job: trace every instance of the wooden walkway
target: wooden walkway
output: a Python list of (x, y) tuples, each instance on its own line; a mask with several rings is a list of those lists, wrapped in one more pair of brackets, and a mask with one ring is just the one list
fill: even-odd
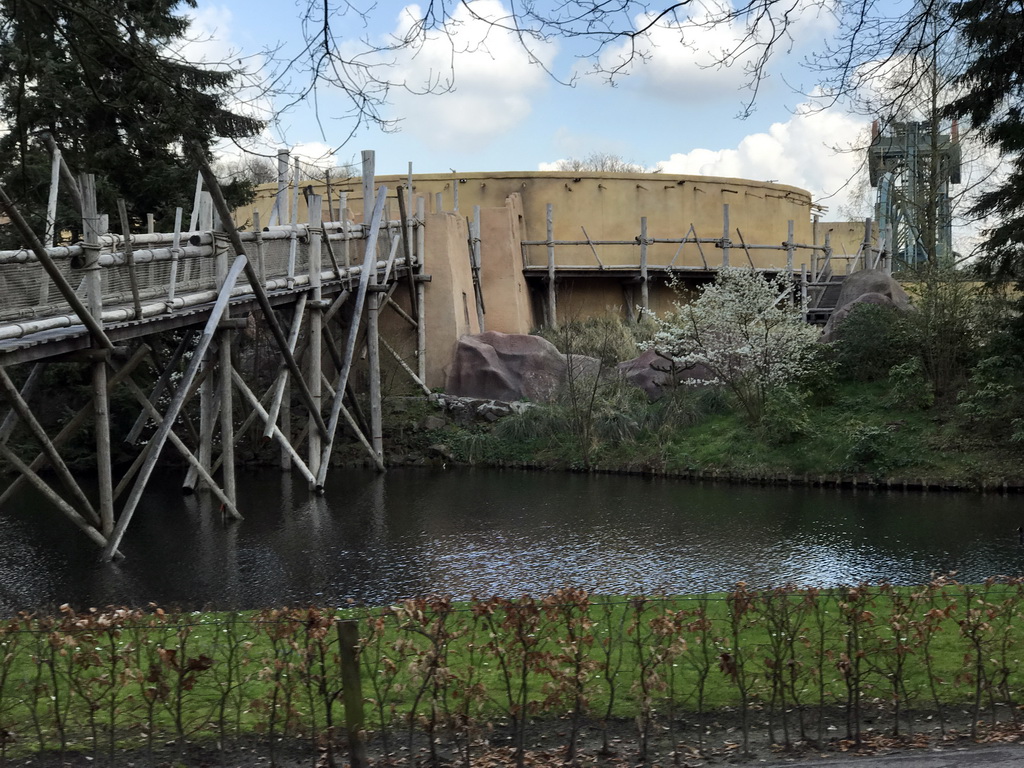
[[(366, 224), (321, 221), (325, 201), (317, 195), (308, 196), (309, 221), (236, 232), (212, 172), (204, 170), (207, 191), (198, 196), (195, 230), (125, 236), (108, 234), (95, 207), (94, 180), (81, 176), (72, 191), (82, 214), (84, 241), (63, 248), (43, 248), (3, 192), (0, 202), (29, 245), (18, 251), (0, 251), (0, 394), (9, 406), (0, 426), (0, 458), (15, 478), (0, 496), (0, 506), (27, 482), (100, 548), (104, 560), (121, 556), (121, 545), (149, 481), (166, 449), (189, 467), (184, 486), (214, 493), (226, 517), (240, 519), (245, 512), (236, 507), (235, 448), (242, 434), (255, 428), (279, 446), (281, 467), (300, 471), (311, 489), (321, 491), (330, 467), (331, 450), (342, 424), (361, 442), (375, 465), (382, 471), (380, 354), (383, 349), (425, 393), (423, 291), (423, 200), (413, 203), (399, 188), (399, 220), (384, 220), (387, 189), (374, 186), (372, 153), (364, 153), (364, 198), (375, 202)], [(91, 384), (89, 399), (60, 422), (36, 411), (54, 399), (53, 382), (39, 398), (48, 365), (59, 362), (85, 367)], [(95, 492), (87, 493), (62, 453), (86, 426), (95, 433)], [(398, 315), (414, 350), (403, 358), (379, 333), (380, 314), (389, 309)], [(131, 426), (110, 419), (111, 399), (116, 392), (136, 401), (139, 415)], [(242, 343), (258, 335), (271, 353), (262, 366), (243, 364)], [(361, 410), (351, 388), (356, 366), (368, 384), (368, 414)], [(112, 447), (131, 447), (136, 458), (126, 471), (115, 473)]]

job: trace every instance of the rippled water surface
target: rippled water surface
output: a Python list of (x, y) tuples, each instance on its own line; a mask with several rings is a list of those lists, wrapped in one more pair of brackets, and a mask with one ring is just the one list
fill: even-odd
[(340, 604), (349, 599), (376, 604), (413, 594), (442, 593), (456, 596), (541, 593), (562, 585), (612, 592), (653, 591), (692, 592), (726, 588), (740, 580), (759, 586), (788, 583), (825, 585), (883, 579), (906, 584), (929, 579), (929, 573), (956, 570), (962, 580), (1024, 573), (1024, 552), (1015, 529), (1024, 522), (1024, 498), (1010, 497), (734, 487), (656, 479), (494, 471), (393, 470), (382, 476), (360, 471), (334, 471), (323, 497), (310, 496), (303, 484), (271, 471), (240, 477), (239, 506), (247, 519), (224, 525), (214, 503), (204, 495), (182, 496), (174, 476), (158, 477), (135, 517), (122, 547), (127, 559), (115, 564), (97, 564), (95, 546), (34, 496), (24, 495), (0, 515), (0, 607), (5, 611), (70, 602), (77, 606), (148, 602), (245, 607), (294, 603)]

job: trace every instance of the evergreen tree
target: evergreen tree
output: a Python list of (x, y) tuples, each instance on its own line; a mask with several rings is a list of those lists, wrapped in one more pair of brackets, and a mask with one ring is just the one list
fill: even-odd
[(996, 186), (981, 195), (973, 209), (974, 214), (995, 217), (996, 223), (986, 233), (980, 266), (991, 281), (1010, 279), (1024, 283), (1024, 5), (1004, 0), (967, 0), (954, 6), (955, 17), (961, 25), (963, 37), (971, 52), (971, 59), (961, 79), (964, 93), (947, 107), (946, 114), (951, 117), (967, 117), (991, 145), (998, 149), (1007, 166), (1007, 173)]
[[(0, 177), (29, 219), (38, 222), (44, 213), (49, 186), (50, 159), (42, 136), (50, 133), (73, 171), (96, 173), (100, 211), (115, 213), (116, 198), (123, 197), (137, 223), (148, 213), (155, 213), (159, 227), (171, 227), (175, 206), (190, 209), (197, 168), (184, 154), (182, 148), (196, 141), (208, 151), (214, 139), (247, 137), (261, 130), (260, 121), (233, 113), (225, 105), (225, 97), (237, 78), (234, 70), (193, 65), (174, 53), (188, 29), (188, 18), (177, 10), (183, 5), (195, 8), (195, 0), (0, 0), (0, 127)], [(58, 214), (58, 222), (77, 231), (76, 214), (65, 206)], [(244, 186), (228, 191), (236, 204), (244, 203)]]

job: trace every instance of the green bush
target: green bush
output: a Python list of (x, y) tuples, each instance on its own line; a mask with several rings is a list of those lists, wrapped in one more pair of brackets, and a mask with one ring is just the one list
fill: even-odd
[(858, 381), (874, 381), (886, 378), (893, 366), (905, 362), (913, 353), (913, 345), (905, 314), (894, 308), (868, 304), (860, 304), (850, 313), (837, 330), (837, 338), (833, 345), (837, 375), (841, 380)]

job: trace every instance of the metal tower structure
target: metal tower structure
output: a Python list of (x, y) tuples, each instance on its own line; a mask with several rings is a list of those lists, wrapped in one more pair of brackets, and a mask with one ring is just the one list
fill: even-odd
[[(952, 257), (952, 228), (949, 187), (961, 182), (961, 154), (957, 124), (953, 123), (948, 134), (932, 135), (931, 123), (925, 122), (891, 122), (881, 129), (876, 119), (872, 126), (872, 140), (868, 150), (870, 184), (877, 189), (875, 211), (881, 234), (892, 233), (891, 249), (896, 262), (907, 265), (927, 262), (933, 255), (936, 262), (944, 262)], [(935, 254), (928, 254), (929, 232), (934, 227)]]

